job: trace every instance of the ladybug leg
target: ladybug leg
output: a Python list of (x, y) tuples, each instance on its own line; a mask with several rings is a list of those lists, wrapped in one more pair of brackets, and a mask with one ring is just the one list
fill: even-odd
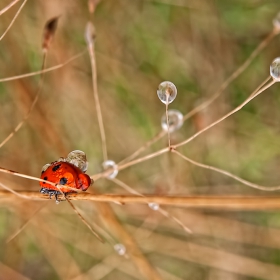
[(56, 203), (58, 204), (61, 200), (58, 199), (58, 193), (53, 194), (55, 195)]

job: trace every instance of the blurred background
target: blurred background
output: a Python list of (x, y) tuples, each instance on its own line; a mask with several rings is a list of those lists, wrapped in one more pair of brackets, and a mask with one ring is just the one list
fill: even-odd
[[(161, 131), (161, 118), (166, 108), (159, 100), (156, 93), (158, 85), (165, 80), (173, 82), (178, 90), (177, 99), (169, 106), (186, 114), (212, 96), (220, 86), (250, 55), (254, 50), (273, 30), (272, 21), (280, 10), (280, 2), (276, 0), (246, 0), (228, 1), (190, 0), (100, 0), (93, 16), (89, 14), (87, 1), (28, 0), (9, 31), (0, 42), (0, 79), (40, 70), (43, 55), (41, 48), (44, 24), (52, 17), (59, 16), (58, 27), (47, 60), (47, 67), (57, 65), (82, 52), (81, 56), (59, 69), (46, 74), (41, 95), (27, 122), (12, 139), (0, 149), (0, 166), (39, 178), (42, 166), (67, 155), (70, 151), (78, 149), (86, 152), (89, 163), (88, 174), (93, 175), (102, 171), (102, 149), (92, 89), (91, 67), (84, 37), (85, 24), (91, 19), (96, 29), (96, 56), (98, 88), (106, 135), (109, 159), (119, 162), (139, 148)], [(141, 279), (243, 280), (280, 279), (280, 215), (278, 211), (235, 211), (180, 208), (176, 206), (162, 207), (171, 215), (181, 220), (193, 233), (186, 233), (177, 223), (144, 205), (99, 204), (88, 201), (75, 201), (75, 205), (89, 223), (106, 231), (109, 242), (102, 244), (92, 234), (67, 203), (43, 202), (19, 199), (0, 199), (0, 279), (120, 279), (124, 280)], [(181, 148), (180, 152), (195, 160), (224, 169), (254, 183), (270, 186), (279, 185), (280, 147), (279, 143), (280, 129), (280, 86), (275, 84), (237, 113)], [(173, 195), (265, 195), (279, 196), (277, 192), (269, 193), (249, 188), (223, 175), (191, 165), (174, 154), (165, 154), (121, 171), (117, 178), (142, 194)], [(242, 103), (267, 77), (272, 60), (280, 55), (280, 35), (274, 37), (250, 65), (221, 95), (215, 102), (186, 121), (181, 129), (171, 135), (171, 143), (179, 143)], [(25, 115), (36, 95), (40, 76), (0, 83), (0, 143), (12, 131)], [(39, 183), (9, 175), (0, 174), (0, 182), (15, 190), (40, 190)], [(111, 181), (103, 179), (95, 183), (90, 192), (127, 194), (127, 192)], [(19, 2), (0, 16), (0, 36), (2, 35), (23, 2)], [(166, 136), (146, 150), (143, 156), (167, 146)], [(126, 245), (126, 255), (119, 255), (112, 246), (118, 243)], [(0, 10), (7, 6), (12, 0), (1, 0)]]

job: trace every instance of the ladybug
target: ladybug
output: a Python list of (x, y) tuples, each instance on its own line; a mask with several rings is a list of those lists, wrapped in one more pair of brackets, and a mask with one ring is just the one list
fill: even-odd
[[(84, 173), (87, 168), (87, 161), (86, 165), (84, 160), (79, 159), (86, 154), (80, 151), (72, 151), (66, 159), (61, 158), (57, 161), (47, 164), (43, 167), (41, 175), (41, 179), (48, 181), (55, 183), (53, 184), (65, 185), (65, 187), (60, 186), (60, 190), (53, 185), (49, 184), (45, 182), (40, 182), (41, 189), (40, 192), (44, 194), (49, 194), (50, 198), (51, 198), (53, 194), (58, 202), (57, 197), (62, 192), (65, 194), (76, 191), (72, 189), (86, 191), (93, 182), (89, 176)], [(75, 157), (73, 161), (74, 155)], [(71, 189), (67, 187), (73, 188)]]

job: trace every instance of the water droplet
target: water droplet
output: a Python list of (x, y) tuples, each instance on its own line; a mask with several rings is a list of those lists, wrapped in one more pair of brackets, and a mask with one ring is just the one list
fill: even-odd
[(42, 168), (42, 173), (47, 170), (47, 168), (51, 165), (49, 164), (45, 164)]
[(280, 80), (280, 57), (279, 57), (275, 59), (274, 59), (270, 67), (270, 74), (273, 79), (279, 82)]
[(126, 247), (122, 244), (118, 243), (119, 244), (115, 244), (114, 247), (115, 251), (120, 255), (122, 256), (125, 255), (126, 251)]
[(273, 20), (273, 25), (275, 29), (279, 32), (280, 32), (280, 11)]
[(159, 204), (155, 203), (151, 202), (153, 203), (148, 203), (148, 205), (152, 210), (157, 211), (159, 208)]
[[(158, 87), (157, 94), (160, 100), (165, 104), (173, 102), (176, 97), (177, 93), (177, 89), (175, 85), (171, 82), (167, 81), (163, 81)], [(168, 100), (167, 98), (168, 95)]]
[(114, 179), (118, 174), (118, 167), (115, 162), (111, 160), (106, 160), (108, 161), (103, 162), (103, 165), (102, 163), (104, 170), (106, 170), (111, 169), (112, 171), (111, 173), (107, 175), (107, 178), (110, 179)]
[[(183, 115), (180, 111), (172, 109), (170, 110), (168, 110), (169, 128), (169, 132), (171, 133), (179, 129), (180, 129), (183, 124)], [(161, 123), (162, 129), (166, 131), (168, 130), (166, 114), (164, 114), (161, 119)]]
[(78, 167), (81, 171), (85, 173), (87, 170), (88, 166), (87, 157), (86, 159), (86, 155), (83, 151), (77, 150), (75, 150), (71, 152), (67, 155), (66, 161)]

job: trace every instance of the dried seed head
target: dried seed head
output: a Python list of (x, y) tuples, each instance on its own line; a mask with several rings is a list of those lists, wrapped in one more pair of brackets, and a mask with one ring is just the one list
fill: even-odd
[(44, 29), (43, 38), (42, 47), (44, 52), (46, 52), (49, 48), (54, 36), (57, 26), (59, 17), (54, 17), (46, 22)]

